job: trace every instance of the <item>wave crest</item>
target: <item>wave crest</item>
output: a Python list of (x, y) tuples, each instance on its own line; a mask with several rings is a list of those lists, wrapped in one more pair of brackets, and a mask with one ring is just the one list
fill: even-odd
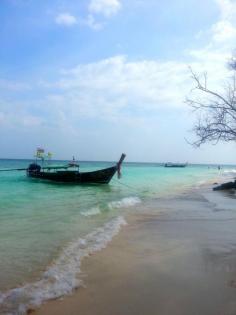
[(81, 261), (83, 258), (88, 256), (92, 253), (100, 250), (106, 247), (111, 240), (119, 231), (122, 225), (126, 225), (127, 224), (123, 217), (118, 217), (108, 222), (101, 227), (90, 233), (84, 238), (80, 238), (65, 248), (59, 258), (55, 260), (54, 264), (45, 271), (39, 281), (17, 288), (9, 290), (5, 293), (0, 293), (0, 313), (3, 315), (25, 315), (28, 309), (37, 307), (47, 300), (53, 299), (71, 293), (73, 289), (77, 288), (82, 285), (82, 280), (78, 279), (77, 276), (80, 271)]
[(86, 211), (82, 211), (81, 214), (82, 215), (86, 217), (97, 215), (101, 213), (100, 209), (98, 208), (100, 207), (94, 207)]
[(128, 197), (124, 198), (118, 201), (113, 201), (108, 204), (108, 207), (111, 209), (127, 207), (131, 207), (136, 205), (140, 203), (141, 203), (141, 199), (137, 197)]

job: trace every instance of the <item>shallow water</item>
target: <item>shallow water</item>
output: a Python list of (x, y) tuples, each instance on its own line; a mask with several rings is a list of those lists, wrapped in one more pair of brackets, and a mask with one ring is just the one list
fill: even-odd
[[(227, 198), (223, 192), (213, 192), (210, 187), (205, 186), (194, 189), (169, 198), (159, 198), (145, 202), (145, 209), (141, 207), (127, 217), (129, 224), (107, 248), (93, 257), (83, 260), (82, 269), (86, 275), (84, 279), (86, 288), (77, 291), (71, 296), (59, 301), (51, 301), (37, 311), (37, 315), (64, 315), (68, 313), (75, 314), (80, 313), (85, 315), (98, 314), (108, 315), (112, 314), (127, 315), (142, 314), (157, 315), (180, 315), (199, 314), (210, 315), (223, 314), (234, 315), (236, 308), (235, 296), (236, 254), (236, 231), (235, 227), (236, 219), (235, 199)], [(93, 303), (90, 302), (93, 295)], [(211, 195), (210, 201), (207, 199)]]
[[(191, 165), (185, 168), (166, 168), (158, 164), (132, 163), (125, 163), (122, 171), (123, 175), (122, 180), (113, 179), (109, 185), (94, 185), (78, 186), (58, 184), (29, 179), (25, 176), (24, 172), (0, 172), (0, 291), (13, 293), (6, 290), (31, 283), (35, 283), (50, 275), (50, 281), (54, 283), (53, 288), (48, 285), (40, 285), (40, 290), (35, 286), (35, 295), (40, 294), (42, 298), (36, 301), (31, 299), (31, 303), (36, 304), (47, 298), (59, 296), (66, 293), (76, 285), (75, 274), (71, 275), (68, 271), (74, 268), (79, 269), (81, 256), (73, 256), (72, 250), (87, 250), (86, 253), (104, 247), (114, 234), (124, 222), (122, 218), (130, 211), (134, 212), (144, 208), (151, 201), (156, 203), (158, 199), (176, 195), (189, 188), (198, 186), (211, 179), (215, 179), (221, 175), (232, 176), (235, 168), (231, 166), (226, 166), (219, 172), (215, 166), (210, 167), (198, 165)], [(22, 160), (0, 160), (0, 169), (7, 168), (19, 168), (28, 166), (29, 161)], [(80, 162), (81, 170), (92, 170), (110, 166), (110, 163), (100, 162)], [(14, 308), (13, 304), (22, 303), (21, 299), (15, 298), (15, 290), (8, 309)], [(70, 248), (70, 259), (65, 259), (65, 252)], [(6, 301), (6, 296), (0, 294), (0, 300)], [(32, 287), (27, 287), (27, 291), (32, 291)], [(91, 236), (93, 232), (92, 241), (87, 241)], [(62, 164), (62, 161), (57, 161), (56, 164)], [(65, 283), (69, 284), (67, 286), (61, 285)], [(63, 264), (63, 268), (57, 266)]]

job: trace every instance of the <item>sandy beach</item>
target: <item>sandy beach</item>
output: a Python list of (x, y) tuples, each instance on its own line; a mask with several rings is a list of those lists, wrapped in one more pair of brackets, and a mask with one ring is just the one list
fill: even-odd
[[(72, 295), (54, 301), (50, 301), (34, 312), (35, 315), (90, 315), (94, 314), (103, 315), (145, 314), (174, 315), (236, 315), (236, 217), (234, 209), (234, 199), (221, 193), (213, 194), (209, 188), (206, 192), (207, 199), (202, 193), (197, 192), (170, 199), (160, 200), (152, 204), (141, 213), (134, 215), (129, 215), (127, 219), (128, 223), (112, 241), (107, 248), (83, 260), (81, 269), (83, 273), (78, 276), (84, 280), (84, 286), (75, 291)], [(155, 207), (159, 207), (159, 211), (154, 211)]]
[(1, 29), (0, 34), (0, 201), (0, 315), (236, 315), (236, 0), (173, 0), (169, 1), (145, 0), (55, 0), (51, 1), (15, 0), (0, 0)]

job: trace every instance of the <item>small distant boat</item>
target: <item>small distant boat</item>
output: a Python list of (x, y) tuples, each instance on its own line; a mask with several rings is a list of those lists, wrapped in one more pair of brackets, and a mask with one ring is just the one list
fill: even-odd
[(28, 177), (62, 183), (85, 184), (93, 183), (98, 184), (108, 184), (116, 172), (118, 173), (118, 177), (122, 174), (120, 173), (121, 165), (126, 156), (125, 154), (122, 154), (119, 161), (114, 166), (94, 171), (86, 172), (80, 172), (79, 168), (79, 164), (74, 160), (68, 164), (64, 166), (41, 166), (36, 162), (30, 164), (27, 168), (16, 169), (12, 169), (0, 170), (3, 171), (17, 171), (15, 170), (21, 171), (25, 170)]
[(169, 163), (165, 163), (164, 166), (165, 167), (182, 168), (183, 168), (187, 166), (189, 164), (187, 163), (175, 163), (167, 162)]

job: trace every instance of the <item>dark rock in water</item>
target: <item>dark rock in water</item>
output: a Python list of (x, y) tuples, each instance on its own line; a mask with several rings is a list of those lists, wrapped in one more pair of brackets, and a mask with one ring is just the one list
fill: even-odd
[(213, 188), (214, 192), (216, 190), (223, 190), (232, 189), (236, 189), (236, 180), (233, 182), (229, 182), (225, 183)]

